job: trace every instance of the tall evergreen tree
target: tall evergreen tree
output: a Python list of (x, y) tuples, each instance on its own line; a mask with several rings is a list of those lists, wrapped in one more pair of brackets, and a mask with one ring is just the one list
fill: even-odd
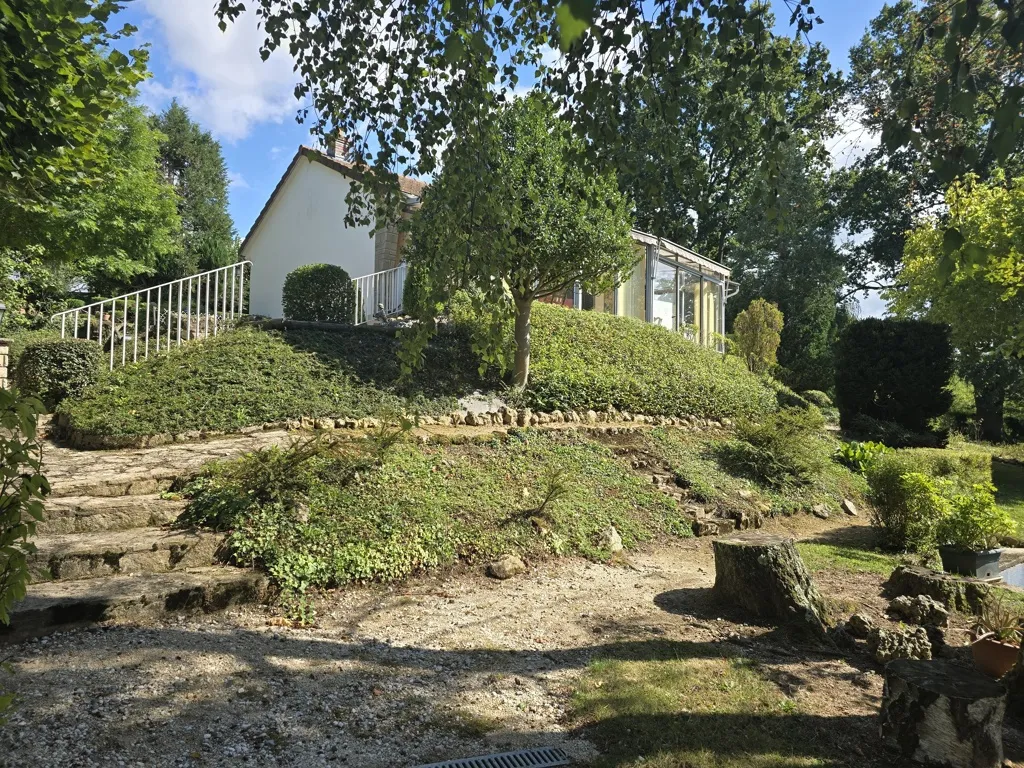
[(165, 176), (179, 193), (179, 212), (182, 222), (184, 249), (180, 257), (163, 263), (159, 268), (162, 277), (174, 278), (228, 264), (235, 260), (237, 253), (234, 225), (227, 209), (228, 176), (219, 142), (192, 120), (186, 108), (173, 101), (165, 111), (154, 118), (154, 125), (166, 137), (160, 146), (160, 162)]

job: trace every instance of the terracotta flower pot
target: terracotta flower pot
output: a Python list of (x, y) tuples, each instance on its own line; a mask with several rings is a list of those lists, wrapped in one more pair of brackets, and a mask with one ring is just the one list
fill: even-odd
[(997, 640), (992, 634), (988, 633), (977, 638), (972, 644), (972, 654), (976, 668), (985, 674), (997, 679), (1002, 677), (1013, 667), (1017, 660), (1019, 652), (1019, 646)]

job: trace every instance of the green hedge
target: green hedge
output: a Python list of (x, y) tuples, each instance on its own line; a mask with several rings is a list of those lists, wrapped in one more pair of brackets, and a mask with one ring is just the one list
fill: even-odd
[(59, 340), (39, 341), (29, 343), (19, 354), (13, 376), (14, 385), (20, 392), (38, 397), (51, 411), (66, 399), (79, 397), (100, 378), (102, 349), (96, 342), (76, 339)]
[(954, 370), (953, 351), (948, 326), (921, 321), (869, 318), (852, 324), (843, 331), (837, 347), (836, 370), (836, 401), (844, 428), (849, 427), (859, 415), (885, 422), (893, 422), (915, 432), (927, 432), (930, 420), (946, 413), (953, 399), (947, 388)]
[(282, 296), (284, 317), (293, 320), (351, 324), (355, 321), (355, 291), (350, 275), (339, 266), (327, 264), (310, 264), (298, 268), (286, 275)]
[(762, 380), (749, 372), (740, 360), (694, 344), (680, 334), (635, 319), (569, 309), (555, 305), (536, 303), (533, 309), (531, 380), (527, 395), (532, 405), (545, 410), (602, 410), (609, 406), (632, 412), (665, 415), (692, 415), (711, 418), (744, 416), (758, 417), (776, 409), (776, 395)]

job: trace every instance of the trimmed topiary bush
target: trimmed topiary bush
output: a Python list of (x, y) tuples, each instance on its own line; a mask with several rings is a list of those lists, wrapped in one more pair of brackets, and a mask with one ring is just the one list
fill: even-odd
[(285, 319), (343, 324), (355, 323), (356, 299), (355, 290), (351, 279), (347, 272), (339, 266), (327, 264), (313, 264), (300, 267), (289, 273), (285, 280), (282, 297)]
[(826, 393), (819, 390), (805, 390), (800, 394), (804, 399), (816, 406), (820, 408), (829, 408), (833, 407), (833, 401)]
[(843, 331), (837, 347), (836, 399), (843, 427), (850, 427), (859, 416), (898, 424), (913, 432), (927, 432), (930, 419), (943, 415), (949, 408), (952, 398), (947, 388), (954, 370), (953, 351), (948, 326), (920, 321), (870, 318), (852, 324)]
[(65, 399), (80, 397), (88, 387), (96, 383), (100, 377), (102, 349), (96, 342), (81, 339), (65, 339), (32, 342), (23, 349), (18, 358), (13, 377), (14, 383), (21, 393), (36, 396), (52, 411)]

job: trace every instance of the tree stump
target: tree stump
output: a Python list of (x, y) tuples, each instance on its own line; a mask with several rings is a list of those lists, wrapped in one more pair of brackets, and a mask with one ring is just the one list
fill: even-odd
[(1006, 704), (1006, 689), (975, 671), (939, 661), (897, 660), (886, 665), (881, 717), (881, 737), (886, 746), (896, 749), (905, 757), (920, 763), (947, 768), (999, 768), (1003, 763), (1002, 730)]
[(762, 533), (748, 533), (714, 540), (716, 577), (713, 592), (720, 599), (738, 605), (759, 617), (787, 624), (794, 624), (820, 638), (824, 638), (827, 630), (824, 620), (825, 607), (807, 569), (795, 547), (792, 538)]

